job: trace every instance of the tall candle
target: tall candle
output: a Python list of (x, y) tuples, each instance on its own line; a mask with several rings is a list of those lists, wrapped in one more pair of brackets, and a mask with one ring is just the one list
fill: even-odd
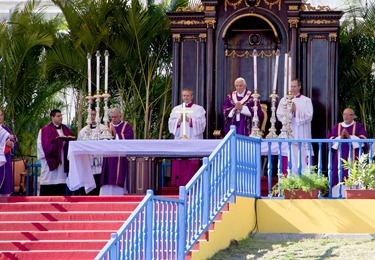
[(288, 74), (288, 55), (289, 54), (285, 53), (284, 71), (284, 97), (287, 96), (288, 82), (287, 84)]
[(105, 52), (105, 93), (109, 92), (108, 91), (108, 67), (109, 53), (107, 49)]
[(254, 75), (254, 90), (257, 90), (257, 53), (256, 49), (254, 49), (253, 54), (253, 59)]
[(97, 65), (96, 78), (97, 92), (100, 92), (100, 53), (98, 50), (96, 53), (97, 61)]
[(278, 49), (276, 53), (275, 68), (274, 74), (273, 87), (273, 91), (277, 92), (276, 91), (277, 87), (277, 83), (278, 69), (279, 60), (280, 52)]
[(87, 53), (88, 70), (88, 92), (90, 96), (91, 94), (91, 57), (90, 53)]
[(288, 66), (288, 72), (289, 70), (288, 77), (288, 85), (289, 87), (288, 89), (290, 92), (291, 88), (292, 72), (292, 59), (291, 55), (289, 55)]

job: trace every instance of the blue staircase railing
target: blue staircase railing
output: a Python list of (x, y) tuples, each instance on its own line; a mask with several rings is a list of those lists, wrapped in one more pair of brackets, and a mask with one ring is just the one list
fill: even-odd
[[(202, 167), (186, 186), (181, 186), (178, 199), (154, 196), (153, 191), (149, 190), (147, 195), (138, 207), (119, 230), (114, 234), (95, 259), (183, 259), (202, 234), (206, 231), (224, 206), (229, 200), (233, 200), (236, 194), (237, 186), (241, 187), (240, 194), (247, 196), (260, 196), (260, 190), (258, 181), (260, 170), (260, 153), (254, 156), (250, 151), (260, 151), (260, 139), (245, 137), (236, 137), (234, 126), (209, 158), (204, 158)], [(248, 156), (237, 156), (246, 152)], [(249, 185), (243, 185), (242, 181), (247, 181)]]
[[(322, 174), (322, 161), (323, 153), (322, 144), (326, 145), (328, 157), (328, 177), (332, 178), (332, 145), (337, 142), (339, 153), (342, 143), (349, 143), (349, 149), (354, 141), (361, 145), (367, 142), (371, 147), (375, 139), (357, 140), (344, 139), (338, 140), (318, 139), (300, 140), (266, 139), (252, 138), (235, 134), (235, 127), (232, 126), (230, 131), (215, 150), (208, 158), (204, 158), (202, 166), (186, 186), (181, 186), (179, 190), (179, 198), (166, 198), (154, 195), (152, 190), (148, 190), (145, 198), (116, 234), (112, 234), (111, 238), (95, 259), (183, 259), (201, 236), (209, 227), (226, 203), (234, 201), (236, 196), (255, 197), (261, 197), (261, 156), (268, 157), (268, 187), (271, 187), (271, 177), (273, 167), (271, 157), (276, 155), (278, 159), (277, 171), (281, 173), (282, 165), (282, 156), (290, 156), (292, 143), (297, 143), (299, 150), (298, 170), (301, 171), (301, 151), (302, 143), (306, 143), (310, 149), (310, 158), (312, 154), (312, 144), (318, 145), (318, 153), (314, 156), (318, 157), (318, 173)], [(288, 169), (292, 169), (292, 162), (288, 159)], [(370, 158), (374, 156), (370, 148)], [(308, 164), (313, 165), (311, 158)]]

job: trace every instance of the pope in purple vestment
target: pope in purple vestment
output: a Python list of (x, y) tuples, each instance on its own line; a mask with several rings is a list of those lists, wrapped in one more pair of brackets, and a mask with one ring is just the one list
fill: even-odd
[[(125, 192), (129, 190), (129, 187), (125, 187), (128, 177), (129, 166), (128, 165), (128, 159), (125, 157), (108, 157), (103, 160), (101, 179), (101, 185), (112, 185), (120, 187), (125, 188)], [(134, 139), (134, 134), (131, 125), (125, 121), (121, 121), (121, 115), (120, 111), (116, 108), (111, 111), (111, 117), (112, 121), (110, 125), (110, 128), (116, 139)]]
[[(364, 127), (361, 123), (354, 121), (354, 112), (351, 108), (346, 108), (343, 113), (344, 122), (336, 124), (328, 134), (326, 138), (335, 139), (367, 139), (368, 135)], [(343, 159), (348, 160), (349, 150), (349, 143), (341, 143), (341, 158), (338, 158), (338, 151), (336, 151), (333, 157), (332, 166), (332, 187), (343, 181), (348, 175), (348, 171), (343, 169), (342, 170), (343, 175), (340, 179), (338, 175), (338, 170), (339, 160)], [(349, 158), (349, 159), (354, 160), (359, 156), (359, 150), (361, 147), (361, 143), (352, 143), (352, 154), (353, 158)], [(332, 149), (338, 150), (338, 144), (334, 144)]]
[[(225, 120), (225, 125), (224, 130), (226, 135), (229, 131), (231, 125), (236, 125), (236, 133), (239, 134), (248, 136), (251, 134), (252, 122), (252, 118), (254, 115), (254, 111), (253, 109), (254, 103), (251, 91), (248, 90), (245, 79), (241, 78), (237, 78), (234, 83), (236, 90), (228, 94), (226, 98), (222, 107), (223, 112)], [(258, 108), (257, 113), (260, 123), (262, 121), (263, 115), (259, 100), (257, 104)]]

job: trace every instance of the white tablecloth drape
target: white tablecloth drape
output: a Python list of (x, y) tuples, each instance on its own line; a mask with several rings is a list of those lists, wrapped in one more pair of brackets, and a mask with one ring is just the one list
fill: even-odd
[(96, 187), (90, 166), (90, 159), (93, 156), (117, 156), (140, 157), (202, 157), (209, 156), (215, 149), (221, 141), (216, 139), (204, 140), (174, 140), (171, 139), (167, 140), (111, 140), (89, 141), (78, 141), (70, 142), (69, 145), (68, 157), (70, 165), (69, 175), (67, 179), (67, 184), (70, 190), (77, 190), (81, 187), (84, 187), (87, 193), (94, 189)]

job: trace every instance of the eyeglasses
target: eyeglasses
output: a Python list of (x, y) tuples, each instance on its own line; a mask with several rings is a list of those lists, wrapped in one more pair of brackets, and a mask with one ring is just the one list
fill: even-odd
[(343, 114), (343, 116), (354, 116), (354, 114)]

